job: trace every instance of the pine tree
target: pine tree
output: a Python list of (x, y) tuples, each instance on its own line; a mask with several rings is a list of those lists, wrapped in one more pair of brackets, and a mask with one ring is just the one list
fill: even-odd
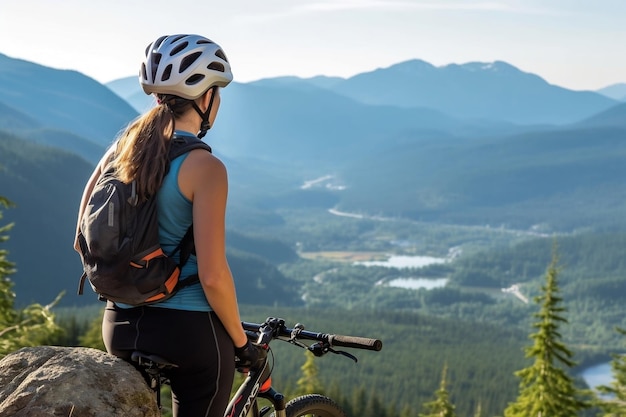
[(504, 413), (505, 417), (569, 417), (576, 416), (581, 411), (591, 406), (588, 402), (582, 398), (582, 392), (575, 387), (573, 379), (563, 370), (575, 366), (572, 358), (573, 354), (561, 340), (562, 336), (559, 332), (560, 325), (568, 322), (562, 314), (567, 310), (561, 306), (562, 299), (559, 295), (559, 289), (557, 279), (559, 271), (556, 245), (554, 245), (551, 263), (546, 273), (546, 284), (541, 286), (542, 293), (533, 300), (540, 305), (540, 311), (534, 315), (538, 320), (532, 325), (537, 331), (529, 336), (534, 342), (532, 346), (526, 348), (526, 357), (534, 359), (534, 364), (515, 373), (520, 379), (520, 391), (516, 401), (509, 404)]
[[(7, 259), (7, 251), (3, 249), (0, 252), (0, 358), (13, 351), (26, 346), (35, 346), (43, 343), (59, 332), (60, 328), (56, 325), (51, 309), (60, 299), (62, 294), (52, 303), (46, 306), (42, 306), (38, 304), (29, 305), (24, 310), (16, 310), (14, 306), (15, 294), (12, 290), (13, 284), (9, 277), (14, 271), (14, 264)], [(0, 243), (8, 240), (7, 232), (11, 229), (12, 224), (0, 226)], [(0, 206), (9, 207), (11, 202), (0, 196)], [(0, 220), (2, 217), (2, 212), (0, 212)]]
[(318, 378), (318, 369), (315, 360), (315, 356), (307, 350), (305, 350), (306, 362), (301, 366), (302, 376), (297, 382), (296, 397), (297, 395), (314, 394), (312, 393), (320, 394), (324, 394), (323, 386)]
[[(609, 386), (600, 386), (596, 388), (602, 393), (607, 397), (599, 399), (598, 404), (599, 408), (604, 412), (603, 417), (622, 417), (626, 416), (626, 355), (621, 354), (613, 356), (611, 364), (613, 380)], [(623, 335), (626, 335), (626, 330), (617, 328), (617, 331)]]
[(428, 414), (419, 414), (420, 417), (456, 417), (455, 406), (450, 401), (446, 386), (447, 384), (446, 380), (447, 372), (447, 365), (444, 365), (442, 373), (442, 377), (439, 389), (435, 392), (435, 400), (434, 400), (423, 405), (427, 410)]

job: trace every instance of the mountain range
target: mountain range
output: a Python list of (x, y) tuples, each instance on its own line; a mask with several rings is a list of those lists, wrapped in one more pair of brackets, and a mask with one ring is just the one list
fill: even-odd
[[(626, 175), (626, 108), (623, 102), (598, 92), (565, 90), (501, 61), (436, 67), (417, 59), (347, 78), (321, 77), (308, 78), (284, 77), (234, 84), (223, 90), (219, 120), (206, 138), (229, 168), (231, 189), (229, 207), (231, 233), (254, 233), (259, 225), (282, 224), (282, 210), (297, 207), (324, 210), (334, 208), (344, 211), (432, 222), (505, 225), (525, 229), (541, 224), (549, 231), (569, 231), (581, 228), (622, 228), (626, 189), (621, 180)], [(141, 91), (134, 76), (103, 85), (78, 72), (58, 70), (0, 55), (0, 166), (0, 194), (17, 203), (18, 208), (4, 211), (5, 220), (16, 222), (7, 246), (18, 265), (16, 289), (26, 303), (34, 298), (25, 277), (47, 278), (53, 287), (43, 295), (49, 300), (60, 287), (72, 291), (79, 272), (77, 258), (71, 247), (76, 208), (91, 168), (119, 131), (142, 111), (154, 103)], [(245, 276), (254, 276), (254, 270), (265, 269), (270, 281), (283, 279), (275, 266), (279, 261), (267, 257), (268, 240), (257, 237), (246, 242), (232, 238), (234, 265)], [(277, 242), (285, 259), (294, 258), (293, 242)], [(33, 253), (42, 259), (32, 262)]]
[[(461, 65), (455, 64), (438, 67), (421, 60), (411, 60), (387, 67), (356, 75), (347, 79), (321, 76), (305, 79), (294, 77), (281, 77), (261, 80), (246, 84), (273, 89), (274, 93), (268, 97), (281, 97), (276, 92), (284, 89), (289, 91), (298, 90), (303, 94), (313, 94), (317, 89), (327, 95), (331, 93), (345, 97), (366, 105), (399, 107), (417, 110), (426, 109), (435, 110), (464, 121), (499, 121), (517, 124), (565, 124), (574, 122), (615, 105), (626, 93), (623, 87), (615, 85), (596, 92), (570, 90), (548, 83), (537, 75), (526, 73), (505, 62), (497, 61), (489, 63), (473, 62)], [(151, 105), (151, 101), (140, 89), (135, 76), (107, 83), (109, 87), (140, 111)], [(235, 102), (241, 103), (242, 97), (236, 96)], [(336, 101), (337, 97), (330, 96), (330, 100)], [(322, 114), (327, 113), (322, 106)]]
[(597, 90), (597, 92), (610, 98), (621, 101), (626, 101), (626, 83), (617, 83)]

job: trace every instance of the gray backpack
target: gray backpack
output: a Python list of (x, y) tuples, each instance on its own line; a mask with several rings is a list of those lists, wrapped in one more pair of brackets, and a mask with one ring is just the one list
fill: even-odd
[[(96, 183), (80, 221), (78, 236), (80, 247), (80, 254), (84, 272), (80, 278), (78, 294), (82, 294), (86, 278), (100, 299), (137, 306), (153, 304), (168, 299), (182, 288), (199, 282), (197, 274), (181, 279), (181, 269), (195, 249), (193, 235), (193, 225), (189, 226), (187, 232), (172, 254), (165, 254), (159, 242), (156, 195), (143, 202), (138, 202), (135, 183), (125, 184), (116, 178), (113, 167), (108, 165)], [(170, 143), (169, 161), (191, 150), (201, 148), (211, 152), (211, 147), (194, 136), (174, 135)], [(179, 263), (175, 262), (171, 256), (180, 251)]]

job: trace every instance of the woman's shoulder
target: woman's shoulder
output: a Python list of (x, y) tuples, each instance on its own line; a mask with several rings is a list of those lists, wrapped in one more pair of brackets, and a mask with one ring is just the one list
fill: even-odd
[(219, 158), (207, 151), (202, 149), (197, 149), (189, 152), (188, 156), (184, 160), (180, 169), (178, 178), (180, 188), (184, 195), (193, 200), (196, 193), (209, 194), (219, 192), (228, 188), (228, 176), (225, 164)]
[(188, 166), (188, 168), (196, 172), (202, 173), (203, 172), (209, 172), (226, 171), (226, 166), (218, 157), (204, 149), (197, 149), (190, 151), (188, 156), (183, 163)]

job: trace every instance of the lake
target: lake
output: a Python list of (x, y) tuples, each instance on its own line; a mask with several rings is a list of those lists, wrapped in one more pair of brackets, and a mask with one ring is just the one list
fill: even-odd
[(354, 264), (369, 266), (377, 266), (395, 268), (418, 268), (434, 264), (446, 263), (448, 260), (445, 258), (441, 258), (426, 256), (390, 256), (386, 261), (369, 261), (357, 262)]
[(397, 278), (389, 281), (387, 284), (389, 286), (410, 289), (425, 289), (430, 290), (436, 288), (440, 288), (445, 287), (449, 279), (445, 278), (430, 279), (426, 278)]
[[(427, 266), (433, 264), (447, 263), (449, 259), (426, 256), (398, 256), (390, 256), (386, 261), (369, 261), (357, 262), (354, 264), (369, 266), (377, 266), (393, 268), (418, 268)], [(398, 278), (388, 281), (387, 286), (409, 289), (431, 289), (444, 287), (448, 283), (448, 278), (438, 278), (432, 279), (416, 277), (416, 278), (411, 277), (409, 278)]]

